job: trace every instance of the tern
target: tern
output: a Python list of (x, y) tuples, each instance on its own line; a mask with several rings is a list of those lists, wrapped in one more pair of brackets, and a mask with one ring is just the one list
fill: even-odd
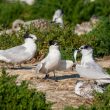
[(32, 34), (26, 33), (24, 36), (25, 40), (23, 44), (18, 46), (13, 47), (5, 50), (0, 50), (0, 61), (3, 61), (7, 63), (12, 63), (16, 64), (17, 63), (21, 63), (25, 61), (29, 60), (33, 58), (36, 52), (36, 47), (37, 49), (35, 41), (37, 40), (37, 37), (36, 36)]
[(48, 73), (52, 71), (53, 73), (54, 71), (54, 78), (55, 76), (55, 69), (56, 71), (60, 63), (61, 59), (61, 53), (60, 52), (58, 43), (55, 41), (51, 41), (53, 40), (49, 41), (49, 45), (50, 45), (48, 54), (42, 61), (37, 64), (36, 68), (36, 72), (39, 73), (41, 72), (42, 73), (46, 74), (45, 77), (46, 80), (49, 76), (49, 74)]
[(101, 84), (106, 83), (110, 83), (110, 75), (107, 74), (107, 72), (105, 72), (103, 68), (98, 64), (96, 63), (93, 57), (93, 48), (91, 46), (87, 45), (85, 45), (81, 46), (78, 50), (80, 53), (81, 51), (82, 56), (81, 60), (81, 64), (76, 64), (76, 70), (79, 74), (80, 76), (86, 78), (90, 79), (94, 79), (95, 80)]

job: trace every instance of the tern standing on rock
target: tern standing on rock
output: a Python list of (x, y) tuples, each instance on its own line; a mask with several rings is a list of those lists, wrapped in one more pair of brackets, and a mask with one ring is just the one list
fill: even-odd
[(48, 54), (41, 62), (37, 64), (36, 68), (36, 72), (39, 73), (39, 72), (44, 73), (46, 74), (45, 79), (49, 77), (48, 73), (52, 71), (54, 72), (54, 78), (55, 76), (55, 69), (56, 71), (60, 63), (61, 59), (61, 54), (59, 50), (59, 46), (57, 42), (55, 41), (49, 41), (49, 45), (50, 45), (49, 49), (49, 53)]
[(94, 61), (93, 56), (93, 48), (92, 47), (87, 45), (85, 45), (81, 46), (78, 50), (80, 53), (81, 51), (82, 56), (81, 60), (81, 64), (77, 64), (76, 66), (76, 70), (80, 76), (86, 78), (91, 79), (95, 79), (98, 84), (110, 83), (110, 75), (109, 75), (103, 70), (101, 66), (100, 66)]
[(9, 49), (4, 50), (0, 50), (0, 60), (8, 63), (15, 63), (13, 64), (19, 63), (23, 63), (21, 62), (29, 60), (34, 57), (36, 50), (36, 46), (35, 42), (37, 39), (37, 37), (35, 35), (26, 33), (24, 36), (25, 40), (24, 44), (17, 46), (14, 47)]

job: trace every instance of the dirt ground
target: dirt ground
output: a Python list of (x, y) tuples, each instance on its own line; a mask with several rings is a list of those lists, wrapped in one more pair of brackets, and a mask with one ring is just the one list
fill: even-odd
[[(53, 110), (64, 110), (62, 109), (66, 106), (72, 106), (77, 107), (82, 104), (89, 104), (91, 103), (90, 100), (82, 98), (83, 97), (77, 96), (74, 92), (75, 81), (76, 82), (78, 80), (83, 78), (79, 78), (79, 75), (74, 71), (57, 71), (56, 73), (56, 77), (58, 81), (54, 81), (53, 75), (52, 71), (49, 75), (50, 75), (50, 78), (48, 80), (44, 80), (43, 78), (45, 75), (40, 73), (38, 74), (35, 73), (35, 66), (34, 68), (33, 64), (26, 64), (22, 66), (25, 68), (19, 69), (21, 68), (9, 69), (7, 70), (10, 75), (18, 75), (16, 82), (19, 85), (22, 80), (25, 80), (30, 81), (30, 85), (32, 88), (36, 88), (36, 89), (45, 93), (47, 101), (49, 101), (53, 102), (52, 109)], [(110, 68), (110, 57), (107, 58), (99, 59), (97, 61), (101, 66), (106, 68)]]

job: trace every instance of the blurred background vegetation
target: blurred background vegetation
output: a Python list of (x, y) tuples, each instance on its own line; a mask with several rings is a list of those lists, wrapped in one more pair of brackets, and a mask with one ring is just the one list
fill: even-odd
[[(59, 41), (61, 45), (61, 48), (62, 58), (67, 59), (72, 59), (72, 54), (73, 56), (72, 50), (78, 48), (82, 45), (87, 44), (92, 45), (94, 49), (94, 56), (97, 57), (101, 57), (105, 55), (110, 55), (110, 4), (110, 0), (94, 0), (94, 2), (91, 2), (91, 0), (36, 0), (35, 4), (31, 6), (30, 6), (26, 4), (22, 4), (19, 2), (13, 3), (9, 3), (5, 0), (0, 0), (0, 30), (2, 30), (5, 28), (11, 28), (12, 22), (17, 19), (22, 19), (25, 21), (41, 18), (48, 19), (46, 20), (51, 20), (55, 10), (59, 8), (63, 9), (64, 13), (64, 20), (65, 28), (63, 29), (56, 27), (51, 28), (51, 30), (42, 32), (34, 28), (34, 27), (30, 29), (30, 32), (36, 35), (37, 37), (42, 38), (43, 41), (35, 44), (39, 47), (38, 48), (37, 52), (39, 52), (42, 50), (46, 55), (48, 48), (45, 43), (46, 41), (46, 43), (50, 40), (54, 39)], [(8, 78), (6, 74), (3, 74), (0, 78), (0, 100), (1, 104), (0, 106), (1, 110), (3, 108), (7, 110), (6, 106), (10, 108), (14, 107), (18, 110), (22, 105), (27, 108), (23, 108), (29, 110), (33, 109), (44, 110), (49, 110), (50, 108), (50, 104), (45, 102), (46, 101), (45, 96), (43, 93), (35, 92), (28, 90), (26, 85), (22, 83), (22, 86), (16, 87), (16, 85), (14, 82), (14, 78), (9, 77)], [(96, 94), (96, 97), (92, 106), (88, 107), (82, 106), (76, 109), (77, 108), (68, 107), (64, 109), (67, 110), (109, 110), (110, 106), (110, 87), (108, 87), (108, 89), (103, 93), (105, 94)], [(78, 36), (73, 33), (76, 24), (79, 23), (90, 20), (90, 19), (94, 14), (100, 18), (100, 22), (98, 24), (92, 31), (85, 35)], [(4, 35), (0, 36), (0, 49), (6, 49), (20, 44), (23, 43), (23, 32), (20, 32), (18, 36), (15, 35), (17, 34), (9, 35)], [(31, 105), (31, 109), (29, 109), (27, 105)], [(20, 97), (16, 97), (16, 92), (17, 94)], [(30, 103), (28, 104), (28, 100), (30, 100)], [(21, 99), (25, 99), (23, 101), (23, 103)], [(41, 100), (37, 102), (36, 100)], [(30, 99), (31, 96), (31, 101)]]
[(110, 12), (110, 8), (109, 3), (110, 5), (110, 0), (96, 0), (93, 2), (90, 1), (92, 0), (65, 0), (67, 1), (61, 0), (34, 0), (36, 1), (34, 5), (30, 6), (29, 6), (25, 4), (21, 4), (20, 2), (14, 3), (10, 3), (10, 4), (6, 2), (8, 0), (0, 0), (0, 24), (3, 24), (8, 25), (13, 21), (16, 19), (20, 18), (24, 20), (30, 20), (40, 18), (51, 19), (55, 10), (60, 8), (63, 9), (64, 13), (64, 21), (75, 24), (78, 23), (83, 22), (81, 21), (89, 20), (92, 15), (101, 16), (105, 16), (105, 17), (109, 16)]
[[(66, 28), (62, 29), (56, 27), (51, 29), (51, 31), (47, 32), (39, 32), (39, 30), (33, 29), (30, 30), (30, 32), (35, 34), (39, 37), (43, 39), (45, 41), (41, 43), (36, 44), (38, 45), (39, 52), (42, 48), (43, 49), (45, 50), (44, 45), (44, 43), (50, 41), (48, 40), (54, 39), (58, 40), (61, 42), (61, 46), (62, 58), (68, 59), (72, 59), (72, 49), (76, 49), (82, 45), (87, 44), (92, 45), (94, 49), (94, 55), (99, 57), (100, 56), (109, 55), (110, 53), (110, 36), (109, 38), (110, 31), (109, 33), (110, 27), (110, 20), (109, 16), (110, 12), (110, 8), (109, 3), (110, 5), (110, 0), (94, 0), (92, 3), (91, 0), (50, 0), (36, 0), (34, 4), (30, 6), (24, 3), (23, 4), (19, 2), (10, 3), (5, 0), (0, 0), (0, 19), (1, 31), (5, 28), (10, 28), (11, 26), (13, 21), (17, 19), (21, 19), (25, 21), (41, 18), (49, 20), (51, 20), (55, 10), (61, 8), (59, 9), (63, 9), (64, 13), (64, 21), (65, 27)], [(76, 24), (79, 23), (90, 20), (90, 19), (93, 15), (98, 16), (101, 20), (99, 24), (93, 31), (88, 34), (80, 36), (75, 35), (73, 32), (74, 29)], [(20, 37), (16, 37), (16, 35), (12, 35), (10, 38), (7, 34), (2, 37), (0, 37), (0, 49), (5, 49), (22, 43), (23, 42), (22, 35), (21, 33)]]

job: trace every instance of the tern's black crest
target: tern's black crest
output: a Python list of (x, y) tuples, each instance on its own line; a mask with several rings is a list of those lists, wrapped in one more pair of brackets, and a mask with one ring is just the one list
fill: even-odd
[(89, 45), (84, 45), (79, 48), (81, 49), (91, 49), (93, 48)]
[(26, 38), (24, 39), (29, 38), (33, 39), (33, 37), (31, 37), (28, 31), (24, 34), (24, 38)]
[(86, 45), (85, 44), (84, 49), (86, 49), (93, 48), (89, 45)]
[(57, 42), (53, 40), (50, 40), (49, 42), (49, 46), (57, 44)]
[(61, 8), (61, 13), (63, 16), (64, 12)]
[(24, 34), (24, 38), (28, 38), (29, 36), (29, 32), (28, 31)]

